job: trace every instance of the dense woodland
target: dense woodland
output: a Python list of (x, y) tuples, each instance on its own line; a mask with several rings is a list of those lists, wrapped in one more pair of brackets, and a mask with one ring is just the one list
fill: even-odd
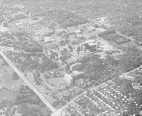
[(87, 21), (87, 19), (80, 17), (75, 13), (70, 11), (67, 11), (67, 9), (61, 9), (63, 10), (58, 9), (56, 10), (49, 10), (46, 15), (47, 18), (49, 18), (54, 21), (61, 25), (61, 26), (65, 28), (68, 27), (75, 26), (86, 23)]

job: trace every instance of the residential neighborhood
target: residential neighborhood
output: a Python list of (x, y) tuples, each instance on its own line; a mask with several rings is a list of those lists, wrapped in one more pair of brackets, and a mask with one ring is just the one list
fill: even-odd
[[(57, 1), (46, 0), (36, 1), (38, 0), (12, 1), (8, 0), (4, 1), (2, 0), (0, 6), (0, 72), (0, 115), (3, 116), (142, 116), (142, 56), (141, 41), (132, 36), (129, 36), (116, 28), (115, 29), (108, 16), (96, 17), (92, 18), (82, 15), (74, 9), (66, 6), (69, 1), (58, 1), (61, 6), (58, 6)], [(78, 0), (74, 3), (81, 5), (90, 3), (83, 0), (82, 3)]]

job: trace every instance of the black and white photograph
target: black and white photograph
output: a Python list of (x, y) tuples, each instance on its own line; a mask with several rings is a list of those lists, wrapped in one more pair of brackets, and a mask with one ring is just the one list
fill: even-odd
[(142, 0), (0, 0), (0, 116), (142, 116)]

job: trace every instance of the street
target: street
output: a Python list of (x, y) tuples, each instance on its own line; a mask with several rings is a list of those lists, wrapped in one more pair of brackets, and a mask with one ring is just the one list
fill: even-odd
[(56, 110), (45, 98), (32, 84), (28, 81), (29, 80), (24, 77), (26, 76), (23, 76), (23, 75), (12, 63), (4, 54), (3, 51), (0, 51), (1, 56), (5, 59), (5, 60), (12, 68), (19, 76), (30, 88), (34, 91), (36, 95), (38, 95), (42, 102), (54, 113)]

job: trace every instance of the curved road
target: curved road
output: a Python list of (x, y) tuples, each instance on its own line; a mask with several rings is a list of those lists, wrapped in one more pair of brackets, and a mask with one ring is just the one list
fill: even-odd
[(1, 56), (5, 59), (5, 60), (12, 68), (20, 77), (32, 90), (37, 94), (35, 95), (38, 95), (41, 100), (53, 113), (57, 111), (56, 110), (47, 100), (36, 88), (37, 87), (33, 87), (35, 86), (31, 84), (28, 79), (25, 78), (22, 74), (13, 64), (4, 54), (3, 51), (0, 51)]

